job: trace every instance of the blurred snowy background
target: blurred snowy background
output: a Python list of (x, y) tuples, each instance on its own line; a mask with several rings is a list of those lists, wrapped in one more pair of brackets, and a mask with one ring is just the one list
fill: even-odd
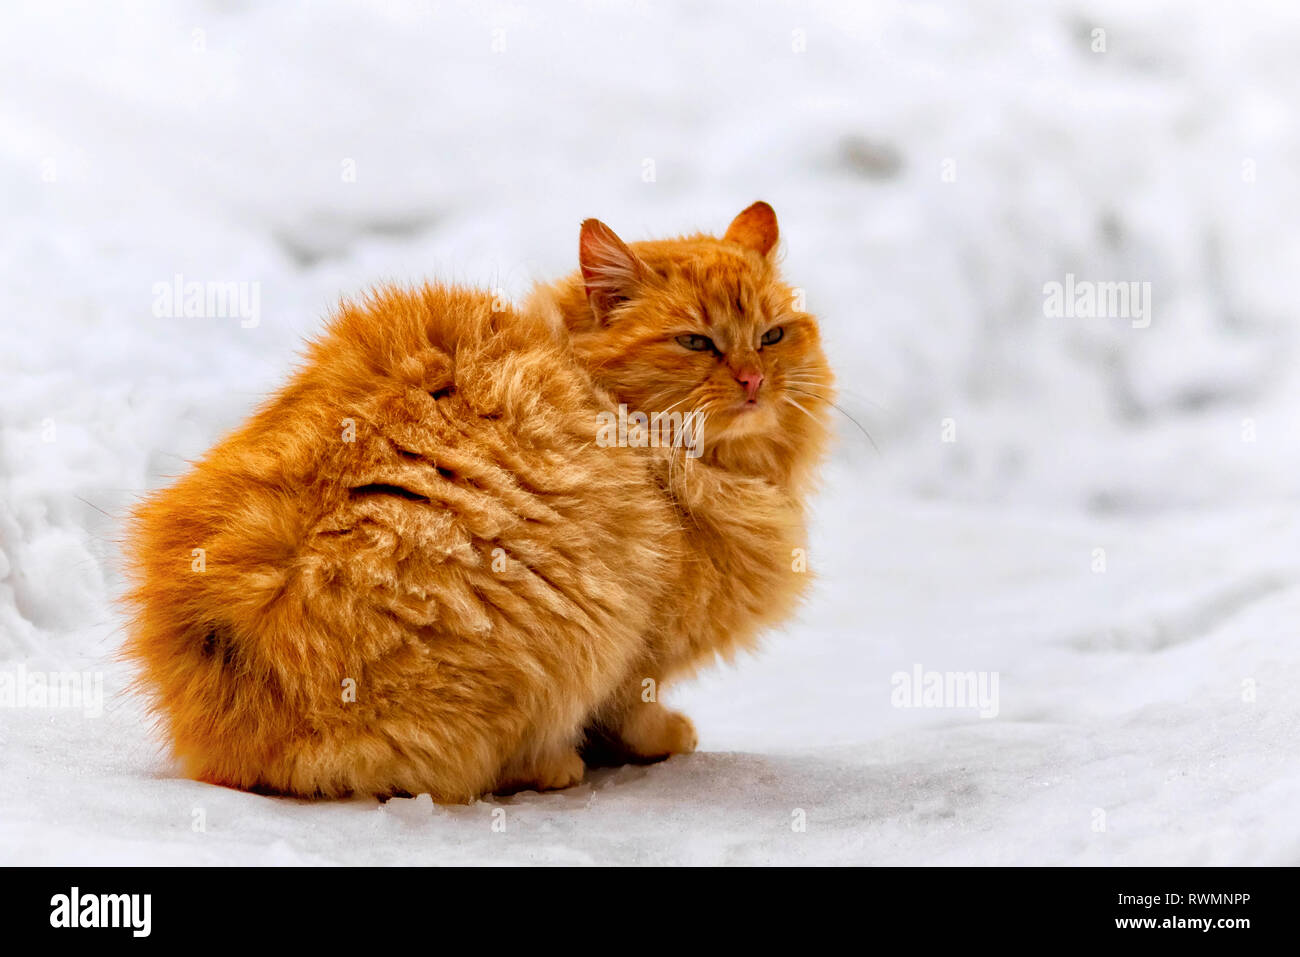
[[(411, 862), (1300, 863), (1300, 518), (1300, 339), (1295, 292), (1300, 255), (1300, 12), (1293, 4), (1086, 0), (949, 2), (210, 3), (6, 3), (0, 15), (0, 371), (0, 667), (104, 673), (105, 714), (0, 706), (0, 862)], [(277, 385), (336, 301), (380, 280), (453, 279), (523, 294), (531, 282), (573, 269), (579, 220), (598, 215), (628, 240), (717, 229), (757, 197), (773, 203), (781, 220), (787, 273), (821, 319), (846, 412), (872, 433), (878, 452), (848, 420), (820, 501), (811, 561), (821, 584), (802, 617), (754, 658), (674, 692), (700, 726), (702, 753), (652, 768), (601, 772), (573, 791), (434, 810), (425, 799), (307, 806), (177, 781), (111, 659), (121, 640), (115, 541), (129, 503), (177, 473)], [(914, 668), (997, 673), (1000, 713), (893, 707), (891, 676)], [(1071, 275), (1082, 281), (1150, 283), (1150, 320), (1049, 316), (1044, 288)], [(259, 319), (156, 317), (154, 285), (184, 280), (257, 284)], [(505, 835), (489, 830), (496, 805), (513, 821)]]

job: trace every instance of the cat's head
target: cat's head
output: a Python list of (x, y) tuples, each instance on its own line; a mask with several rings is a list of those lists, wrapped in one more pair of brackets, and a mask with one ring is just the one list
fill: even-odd
[(691, 415), (702, 454), (716, 464), (795, 479), (817, 458), (825, 442), (833, 382), (814, 317), (802, 310), (802, 297), (779, 277), (775, 259), (779, 228), (771, 206), (759, 201), (738, 214), (721, 238), (699, 235), (656, 241), (624, 243), (608, 226), (592, 218), (582, 224), (579, 247), (580, 273), (560, 288), (557, 300), (578, 355), (603, 387), (632, 412)]

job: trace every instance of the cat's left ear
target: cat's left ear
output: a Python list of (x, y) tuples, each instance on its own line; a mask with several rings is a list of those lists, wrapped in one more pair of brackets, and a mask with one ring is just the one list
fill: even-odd
[(754, 250), (764, 256), (768, 255), (776, 246), (779, 236), (776, 214), (771, 206), (766, 202), (758, 201), (745, 209), (732, 221), (723, 238)]
[(588, 301), (597, 320), (602, 324), (607, 323), (612, 309), (632, 296), (644, 278), (646, 268), (629, 248), (607, 225), (596, 219), (587, 219), (582, 223), (579, 248), (579, 261)]

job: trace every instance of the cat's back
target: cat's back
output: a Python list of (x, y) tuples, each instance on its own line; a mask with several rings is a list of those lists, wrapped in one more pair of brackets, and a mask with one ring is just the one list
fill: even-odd
[[(199, 568), (203, 577), (177, 576), (173, 586), (191, 595), (227, 584), (230, 576), (259, 564), (287, 570), (312, 540), (329, 533), (333, 520), (369, 510), (365, 502), (445, 501), (495, 463), (542, 467), (550, 454), (568, 459), (583, 442), (588, 407), (600, 401), (581, 370), (569, 359), (563, 340), (541, 322), (509, 308), (498, 308), (485, 292), (430, 284), (416, 289), (381, 287), (358, 302), (343, 303), (322, 334), (310, 342), (296, 374), (237, 430), (225, 437), (173, 484), (149, 496), (133, 513), (127, 544), (128, 563), (140, 581), (166, 569)], [(146, 602), (149, 593), (136, 590), (129, 597)], [(403, 506), (392, 517), (421, 512)], [(466, 466), (459, 475), (452, 468), (457, 460)], [(468, 518), (472, 503), (459, 500)]]
[[(562, 332), (481, 292), (427, 285), (413, 290), (386, 288), (342, 308), (287, 386), (173, 486), (153, 495), (136, 511), (128, 540), (134, 620), (128, 648), (190, 774), (236, 786), (333, 793), (368, 789), (367, 774), (382, 774), (393, 722), (408, 724), (445, 765), (447, 797), (485, 784), (477, 781), (534, 719), (527, 712), (549, 708), (560, 723), (582, 720), (557, 713), (605, 692), (586, 684), (637, 654), (638, 625), (651, 615), (663, 566), (673, 560), (674, 516), (635, 450), (596, 446), (597, 413), (609, 404), (572, 358)], [(364, 741), (373, 759), (330, 764), (321, 749), (358, 746)], [(405, 782), (426, 791), (437, 786), (424, 779)]]

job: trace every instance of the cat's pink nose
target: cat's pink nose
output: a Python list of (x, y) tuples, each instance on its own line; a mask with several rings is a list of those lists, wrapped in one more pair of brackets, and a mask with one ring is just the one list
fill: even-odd
[(736, 381), (745, 388), (748, 402), (756, 401), (758, 392), (764, 378), (761, 371), (752, 367), (746, 367), (735, 373)]

